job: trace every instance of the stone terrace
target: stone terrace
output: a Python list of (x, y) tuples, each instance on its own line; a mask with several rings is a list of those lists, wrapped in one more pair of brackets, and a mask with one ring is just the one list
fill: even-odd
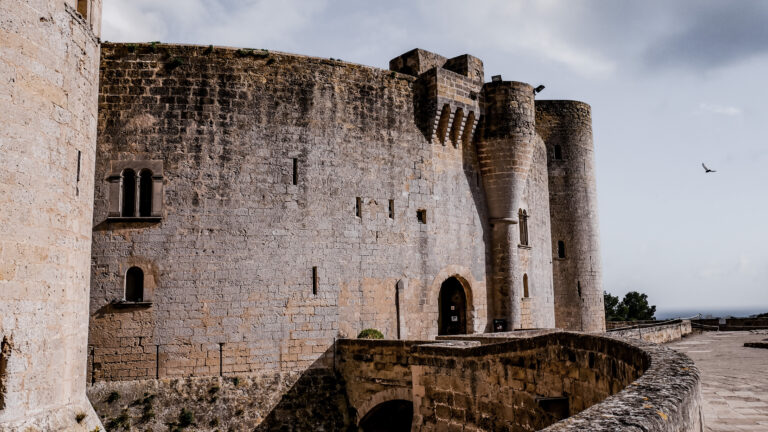
[(723, 431), (768, 431), (768, 350), (756, 348), (747, 348), (743, 346), (745, 342), (758, 342), (768, 338), (768, 330), (748, 332), (709, 332), (693, 336), (667, 346), (686, 354), (693, 359), (701, 374), (702, 396), (703, 401), (702, 410), (704, 419), (705, 431), (718, 432)]

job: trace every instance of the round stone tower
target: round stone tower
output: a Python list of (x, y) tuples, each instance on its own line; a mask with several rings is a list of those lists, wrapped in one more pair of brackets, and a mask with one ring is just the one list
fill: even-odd
[(518, 264), (517, 246), (519, 242), (517, 224), (520, 205), (527, 177), (531, 167), (535, 145), (535, 116), (533, 87), (525, 83), (500, 81), (485, 84), (483, 91), (485, 111), (478, 147), (478, 156), (491, 224), (492, 273), (493, 304), (488, 313), (498, 319), (506, 319), (511, 329), (521, 328), (520, 300), (522, 294), (521, 287), (515, 283)]
[(67, 430), (92, 430), (101, 425), (86, 396), (86, 380), (89, 286), (98, 90), (100, 0), (15, 0), (0, 2), (0, 102), (3, 106), (0, 127), (0, 430), (50, 431)]
[(601, 264), (600, 257), (593, 142), (590, 106), (582, 102), (572, 101), (536, 101), (536, 124), (537, 132), (547, 144), (549, 181), (556, 327), (565, 329), (595, 332), (605, 331)]

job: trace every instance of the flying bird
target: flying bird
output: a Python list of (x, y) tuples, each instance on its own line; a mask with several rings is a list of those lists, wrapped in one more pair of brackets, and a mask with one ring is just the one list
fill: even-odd
[(705, 173), (713, 173), (718, 171), (708, 168), (703, 162), (702, 164), (703, 169), (704, 167)]

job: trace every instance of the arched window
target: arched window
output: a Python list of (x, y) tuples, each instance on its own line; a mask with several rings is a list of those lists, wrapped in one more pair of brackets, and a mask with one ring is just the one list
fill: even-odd
[(519, 218), (520, 240), (520, 245), (529, 246), (528, 229), (528, 224), (527, 226), (528, 216), (527, 211), (523, 209), (519, 209)]
[(529, 289), (528, 278), (527, 274), (524, 274), (523, 277), (523, 281), (524, 297), (527, 298), (529, 297)]
[(145, 169), (140, 172), (139, 183), (139, 217), (150, 217), (152, 214), (152, 171)]
[(131, 169), (125, 169), (122, 174), (122, 194), (121, 217), (135, 217), (135, 197), (136, 179), (135, 172)]
[(125, 283), (125, 301), (130, 302), (142, 302), (144, 295), (144, 275), (142, 270), (138, 267), (132, 267), (126, 272)]
[(562, 160), (562, 147), (559, 145), (555, 145), (554, 148), (554, 159), (557, 160)]
[(564, 241), (560, 240), (559, 242), (558, 240), (557, 246), (558, 258), (566, 258), (565, 245)]

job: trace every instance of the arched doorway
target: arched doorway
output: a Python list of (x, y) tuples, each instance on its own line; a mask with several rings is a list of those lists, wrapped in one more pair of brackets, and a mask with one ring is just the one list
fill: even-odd
[(392, 400), (382, 403), (371, 409), (360, 422), (359, 430), (363, 432), (410, 432), (413, 419), (413, 405), (411, 401), (405, 400)]
[(463, 285), (456, 277), (450, 277), (442, 283), (439, 296), (439, 335), (446, 335), (467, 334), (467, 300)]

